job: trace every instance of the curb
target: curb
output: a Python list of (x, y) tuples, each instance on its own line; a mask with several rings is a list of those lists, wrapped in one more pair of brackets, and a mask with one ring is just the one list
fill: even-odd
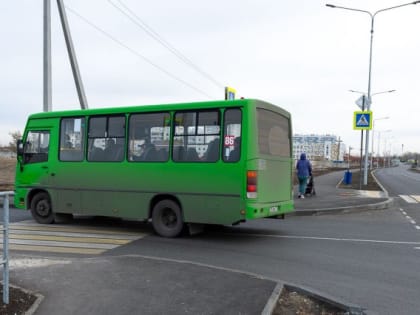
[(331, 305), (340, 309), (346, 312), (350, 315), (362, 315), (375, 314), (357, 305), (350, 303), (345, 302), (329, 295), (310, 288), (283, 283), (278, 283), (274, 289), (261, 315), (271, 315), (275, 309), (276, 305), (281, 294), (283, 289), (291, 291), (297, 292), (302, 295), (307, 296), (315, 300)]
[(267, 302), (267, 303), (262, 312), (261, 315), (271, 315), (273, 312), (280, 296), (283, 289), (285, 285), (278, 283), (277, 284), (273, 290), (273, 291), (270, 297)]
[(299, 216), (308, 216), (328, 214), (337, 214), (354, 213), (372, 210), (383, 210), (388, 208), (394, 204), (394, 198), (389, 198), (386, 200), (378, 203), (349, 206), (334, 208), (315, 209), (301, 210), (296, 210), (293, 212), (286, 215)]

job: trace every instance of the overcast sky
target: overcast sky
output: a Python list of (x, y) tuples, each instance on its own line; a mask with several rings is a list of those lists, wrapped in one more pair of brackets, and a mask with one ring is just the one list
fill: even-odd
[[(292, 113), (294, 133), (334, 134), (341, 138), (348, 147), (360, 148), (360, 131), (352, 130), (353, 111), (358, 110), (355, 100), (361, 95), (347, 91), (351, 89), (367, 93), (370, 37), (370, 17), (364, 13), (328, 8), (325, 1), (311, 0), (218, 0), (206, 1), (180, 0), (175, 1), (163, 0), (146, 1), (132, 0), (65, 0), (70, 27), (88, 102), (90, 108), (223, 99), (225, 85), (236, 88), (239, 97), (264, 99), (282, 107)], [(419, 116), (420, 94), (420, 3), (379, 13), (375, 19), (372, 68), (372, 94), (392, 89), (397, 92), (374, 95), (372, 106), (374, 118), (390, 117), (375, 122), (374, 152), (379, 140), (381, 153), (385, 150), (400, 154), (403, 150), (420, 152), (420, 132)], [(0, 144), (7, 144), (10, 140), (8, 133), (12, 131), (23, 131), (28, 114), (42, 111), (42, 32), (43, 0), (0, 1), (0, 34), (2, 39), (0, 65)], [(59, 19), (56, 1), (52, 2), (53, 110), (80, 109)], [(149, 35), (114, 6), (122, 8), (122, 2), (145, 23), (197, 66), (207, 77), (187, 65)], [(375, 12), (380, 9), (406, 3), (398, 0), (330, 0), (332, 4)]]

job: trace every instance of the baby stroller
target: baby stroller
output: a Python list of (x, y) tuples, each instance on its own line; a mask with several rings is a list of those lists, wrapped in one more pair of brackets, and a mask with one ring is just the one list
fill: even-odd
[(308, 179), (308, 181), (307, 186), (305, 191), (305, 195), (309, 195), (312, 196), (316, 195), (316, 193), (314, 185), (314, 178), (312, 174)]

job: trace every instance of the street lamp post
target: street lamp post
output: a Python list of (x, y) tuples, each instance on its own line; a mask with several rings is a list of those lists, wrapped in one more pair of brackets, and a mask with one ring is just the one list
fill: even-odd
[(372, 123), (372, 142), (371, 157), (371, 161), (370, 163), (372, 170), (374, 166), (373, 165), (374, 146), (374, 139), (375, 125), (375, 121), (380, 120), (390, 119), (388, 118), (390, 117), (382, 117), (380, 118), (374, 119)]
[[(377, 147), (378, 157), (380, 157), (380, 147), (381, 133), (386, 132), (390, 132), (393, 130), (385, 130), (383, 131), (378, 131), (378, 143)], [(383, 164), (383, 168), (385, 164), (385, 163), (384, 161)], [(379, 163), (378, 161), (378, 165), (379, 167)]]
[[(374, 18), (378, 13), (398, 8), (410, 5), (415, 5), (420, 3), (420, 0), (411, 2), (399, 5), (382, 9), (372, 13), (369, 11), (339, 6), (334, 5), (330, 4), (326, 4), (327, 7), (347, 10), (365, 13), (369, 15), (371, 19), (371, 25), (370, 34), (371, 32), (370, 41), (369, 63), (368, 86), (368, 92), (367, 96), (368, 100), (367, 110), (370, 111), (371, 90), (371, 86), (372, 52), (373, 43), (374, 25)], [(364, 174), (363, 179), (364, 185), (367, 185), (368, 162), (369, 142), (369, 130), (366, 130), (365, 158), (364, 169)]]

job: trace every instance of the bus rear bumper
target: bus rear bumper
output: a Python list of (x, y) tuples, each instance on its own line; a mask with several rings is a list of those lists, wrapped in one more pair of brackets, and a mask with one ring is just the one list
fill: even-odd
[(281, 216), (286, 213), (294, 212), (294, 204), (292, 200), (288, 201), (271, 203), (249, 203), (246, 208), (246, 219), (252, 219)]

